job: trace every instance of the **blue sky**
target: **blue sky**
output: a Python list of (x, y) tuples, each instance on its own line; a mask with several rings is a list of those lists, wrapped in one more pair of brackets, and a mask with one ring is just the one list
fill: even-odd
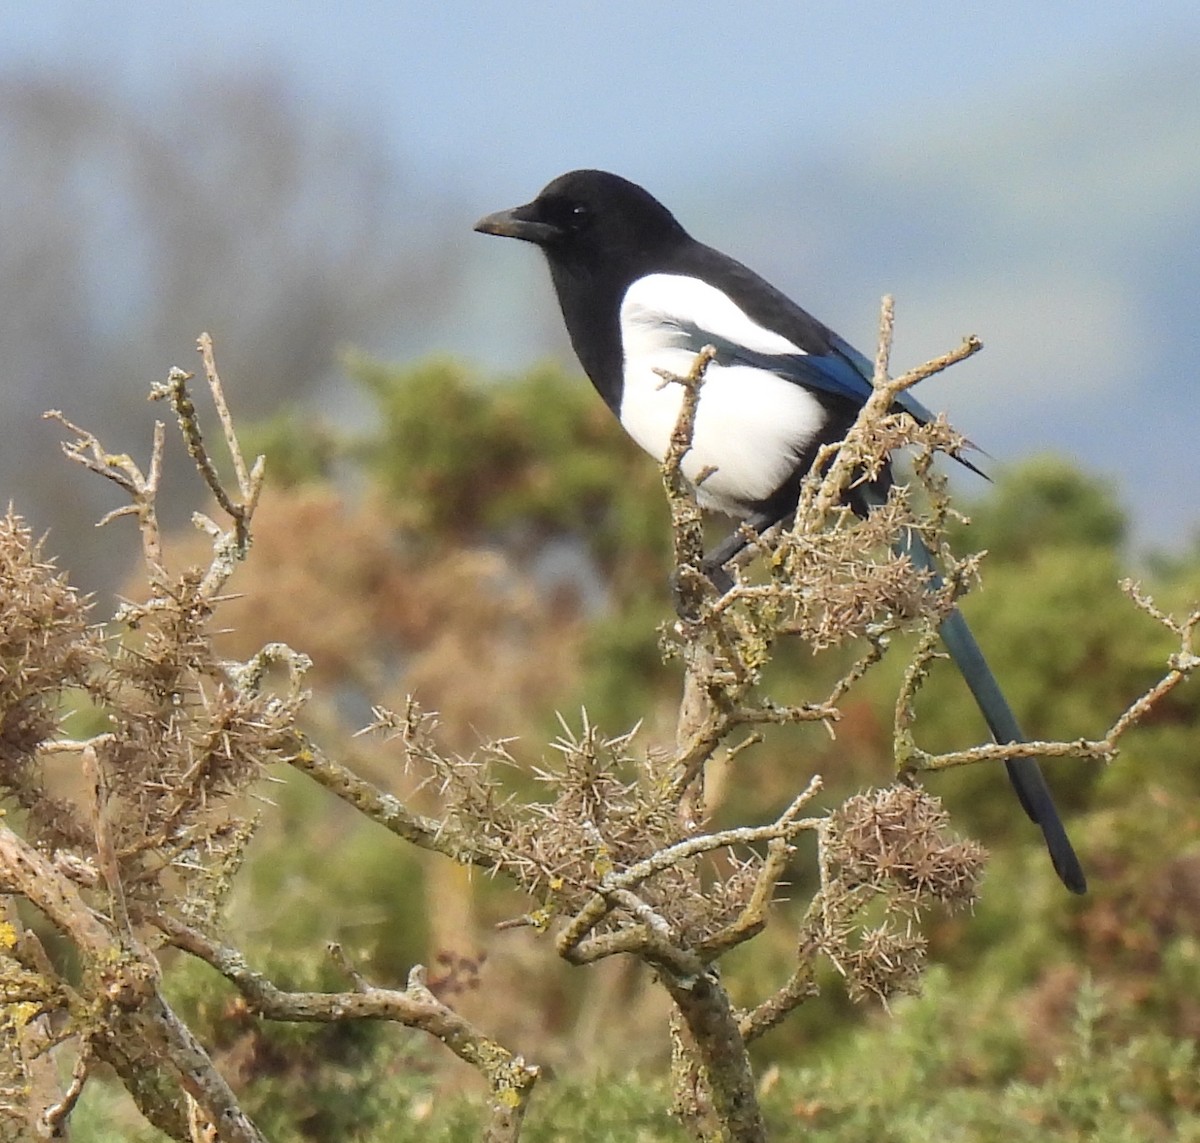
[(49, 0), (0, 6), (0, 63), (32, 65), (71, 64), (99, 83), (154, 88), (169, 75), (185, 87), (195, 66), (271, 68), (299, 75), (317, 114), (330, 105), (350, 105), (376, 120), (421, 177), (507, 197), (541, 185), (552, 173), (580, 165), (616, 166), (636, 178), (662, 179), (713, 147), (731, 162), (758, 162), (775, 150), (850, 141), (872, 144), (891, 131), (905, 132), (967, 104), (985, 106), (1057, 75), (1078, 83), (1085, 72), (1101, 72), (1133, 47), (1200, 40), (1200, 7), (1190, 0), (1080, 3), (1011, 1), (1003, 5), (767, 2), (747, 4), (645, 0), (563, 3), (410, 3), (208, 2), (196, 5), (112, 0), (103, 4)]
[(1200, 486), (1200, 402), (1195, 401), (1195, 283), (1200, 277), (1200, 93), (1190, 61), (1200, 57), (1200, 5), (1193, 0), (1083, 3), (733, 3), (608, 0), (603, 3), (236, 3), (46, 2), (0, 5), (0, 76), (69, 67), (86, 83), (157, 98), (168, 83), (182, 96), (204, 74), (250, 70), (287, 78), (314, 121), (354, 119), (463, 225), (447, 240), (470, 266), (468, 291), (436, 331), (439, 347), (510, 367), (564, 343), (548, 332), (549, 292), (532, 252), (470, 234), (475, 216), (531, 197), (551, 176), (580, 165), (608, 167), (644, 183), (670, 204), (697, 235), (740, 256), (867, 350), (880, 292), (898, 296), (900, 364), (945, 349), (966, 332), (980, 332), (988, 349), (962, 376), (921, 393), (927, 404), (948, 404), (957, 423), (1001, 457), (1057, 447), (1117, 481), (1137, 515), (1139, 540), (1170, 545), (1196, 533), (1200, 520), (1193, 489)]

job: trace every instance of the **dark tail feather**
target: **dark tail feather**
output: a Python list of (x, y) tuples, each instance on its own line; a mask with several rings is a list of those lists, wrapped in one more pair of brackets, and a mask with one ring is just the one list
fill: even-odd
[[(956, 608), (941, 623), (940, 634), (946, 647), (972, 693), (996, 741), (1002, 743), (1026, 741), (1017, 721), (963, 616)], [(1041, 829), (1054, 867), (1063, 884), (1073, 893), (1086, 893), (1086, 877), (1066, 833), (1039, 765), (1035, 759), (1020, 757), (1006, 762), (1006, 769), (1017, 796), (1026, 813)], [(917, 567), (931, 572), (935, 586), (941, 583), (930, 552), (921, 537), (910, 531), (903, 549)]]

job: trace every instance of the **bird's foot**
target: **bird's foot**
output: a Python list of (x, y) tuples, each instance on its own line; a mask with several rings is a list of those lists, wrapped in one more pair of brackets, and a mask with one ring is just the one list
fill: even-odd
[(694, 622), (699, 619), (703, 603), (714, 596), (718, 598), (724, 595), (735, 586), (735, 581), (723, 567), (705, 561), (698, 569), (689, 565), (676, 568), (670, 575), (670, 590), (677, 615), (685, 621)]

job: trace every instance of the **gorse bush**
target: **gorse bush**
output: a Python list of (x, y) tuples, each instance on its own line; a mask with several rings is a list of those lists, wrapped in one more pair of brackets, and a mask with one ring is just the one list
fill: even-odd
[[(850, 519), (816, 477), (806, 518), (721, 602), (687, 581), (699, 527), (668, 471), (668, 492), (584, 386), (548, 367), (502, 383), (441, 360), (403, 371), (359, 360), (351, 368), (378, 411), (367, 434), (341, 435), (291, 416), (248, 433), (279, 482), (265, 484), (223, 416), (231, 477), (223, 484), (182, 373), (162, 387), (217, 505), (188, 537), (159, 530), (161, 431), (146, 470), (70, 424), (69, 455), (122, 488), (139, 564), (111, 617), (75, 594), (12, 510), (0, 532), (0, 779), (12, 810), (0, 829), (0, 870), (15, 901), (2, 936), (7, 1008), (3, 1110), (15, 1138), (45, 1115), (85, 1139), (166, 1137), (432, 1139), (488, 1139), (861, 1138), (1189, 1137), (1196, 1095), (1189, 1074), (1195, 976), (1195, 689), (1177, 685), (1196, 664), (1189, 651), (1200, 569), (1176, 560), (1134, 609), (1118, 589), (1123, 525), (1110, 493), (1060, 464), (1042, 461), (1001, 477), (960, 535), (942, 485), (921, 461), (954, 437), (892, 418), (866, 422), (846, 446), (864, 463), (901, 443), (915, 451), (926, 498), (899, 494), (864, 522)], [(1023, 718), (1048, 747), (1065, 803), (1089, 807), (1071, 825), (1097, 882), (1091, 897), (1069, 903), (993, 765), (963, 765), (915, 784), (919, 769), (988, 757), (969, 699), (939, 667), (931, 634), (977, 566), (949, 555), (952, 588), (937, 593), (888, 548), (912, 525), (938, 540), (946, 523), (955, 546), (989, 546), (984, 590), (964, 602)], [(667, 587), (672, 570), (699, 609), (679, 622)], [(1144, 730), (1109, 767), (1117, 739), (1138, 718)]]

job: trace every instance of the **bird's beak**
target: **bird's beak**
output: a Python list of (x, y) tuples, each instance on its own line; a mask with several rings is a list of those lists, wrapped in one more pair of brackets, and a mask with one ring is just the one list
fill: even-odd
[(474, 228), (477, 232), (519, 239), (541, 245), (546, 245), (562, 235), (559, 228), (536, 218), (536, 203), (528, 204), (490, 214), (479, 220)]

